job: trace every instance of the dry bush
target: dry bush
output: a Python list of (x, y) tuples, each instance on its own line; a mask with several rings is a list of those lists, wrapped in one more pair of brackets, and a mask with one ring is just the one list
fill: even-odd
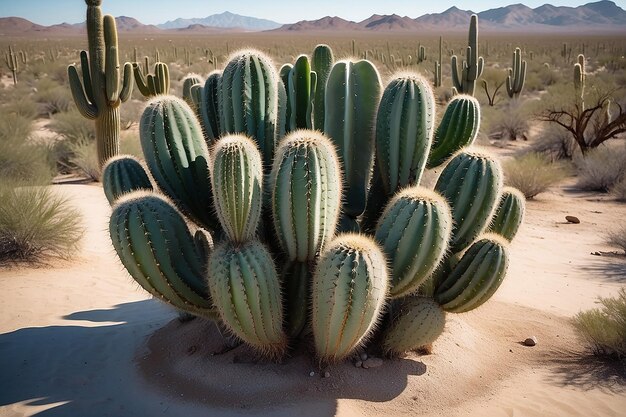
[(577, 186), (582, 189), (595, 191), (608, 192), (626, 176), (626, 146), (609, 146), (601, 146), (590, 151), (586, 155), (577, 162), (578, 178)]
[(74, 107), (74, 102), (70, 91), (67, 86), (62, 86), (49, 79), (45, 78), (39, 81), (35, 97), (36, 101), (42, 105), (44, 114), (49, 115), (68, 111)]
[(507, 138), (511, 140), (523, 139), (527, 141), (527, 135), (530, 128), (529, 121), (529, 117), (519, 100), (511, 100), (508, 104), (499, 109), (493, 114), (492, 118), (489, 122), (489, 128), (488, 132), (489, 137), (494, 139)]
[(622, 180), (615, 185), (611, 190), (611, 192), (615, 197), (618, 201), (622, 201), (626, 202), (626, 175)]
[(614, 246), (618, 247), (623, 250), (626, 256), (626, 224), (622, 224), (624, 225), (619, 226), (612, 230), (607, 233), (607, 243)]
[(626, 358), (626, 289), (622, 288), (616, 297), (600, 298), (601, 307), (578, 313), (573, 319), (573, 325), (580, 335), (590, 344), (594, 354), (601, 356), (607, 356), (623, 360)]
[(101, 176), (101, 171), (98, 159), (96, 141), (91, 141), (89, 142), (69, 143), (69, 150), (71, 154), (68, 161), (72, 170), (94, 181), (99, 181)]
[(85, 118), (76, 110), (72, 110), (67, 112), (59, 113), (53, 116), (50, 125), (51, 130), (58, 134), (63, 141), (68, 141), (72, 143), (79, 143), (94, 140), (95, 138), (95, 127), (94, 122)]
[(522, 156), (504, 163), (505, 179), (505, 183), (520, 190), (527, 199), (531, 199), (540, 193), (545, 191), (551, 186), (563, 180), (568, 174), (567, 170), (563, 164), (559, 162), (551, 162), (543, 155), (531, 152)]
[(32, 261), (44, 256), (68, 257), (74, 254), (82, 233), (81, 220), (80, 214), (70, 205), (67, 199), (57, 195), (48, 188), (39, 186), (24, 186), (3, 180), (0, 189), (0, 264), (12, 261)]
[(2, 112), (5, 116), (8, 115), (16, 115), (30, 121), (34, 120), (39, 114), (38, 108), (37, 104), (28, 97), (25, 97), (20, 100), (12, 101), (7, 104), (2, 108)]
[(532, 151), (545, 155), (549, 160), (554, 161), (565, 159), (572, 159), (576, 153), (578, 147), (571, 134), (558, 126), (551, 124), (544, 123), (545, 128), (533, 141), (531, 148)]

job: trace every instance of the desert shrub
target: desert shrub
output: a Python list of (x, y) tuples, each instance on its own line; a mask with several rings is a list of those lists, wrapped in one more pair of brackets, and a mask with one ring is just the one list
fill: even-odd
[(69, 203), (67, 199), (55, 194), (49, 187), (33, 186), (24, 186), (3, 180), (0, 184), (0, 263), (5, 263), (11, 261), (31, 261), (42, 256), (51, 256), (67, 257), (74, 253), (82, 233), (80, 214)]
[(540, 193), (545, 191), (551, 186), (559, 182), (567, 176), (567, 170), (563, 164), (558, 162), (550, 162), (545, 156), (532, 152), (527, 153), (527, 154), (504, 163), (505, 179), (506, 184), (518, 189), (524, 194), (527, 199), (531, 199)]
[(624, 254), (626, 254), (626, 224), (622, 224), (624, 225), (618, 226), (611, 230), (607, 234), (607, 243), (614, 246), (618, 247), (624, 251)]
[(526, 140), (530, 126), (528, 121), (529, 117), (519, 100), (510, 100), (509, 103), (494, 113), (492, 118), (489, 122), (488, 131), (489, 138), (507, 138), (511, 140), (522, 139)]
[(11, 140), (22, 142), (27, 140), (31, 134), (32, 130), (32, 120), (15, 113), (9, 113), (1, 115), (0, 120), (0, 142)]
[(577, 163), (578, 179), (577, 186), (585, 190), (608, 192), (626, 176), (626, 146), (601, 146), (588, 152), (583, 159), (581, 157)]
[(578, 148), (576, 143), (570, 133), (560, 127), (553, 124), (544, 123), (545, 128), (541, 132), (534, 140), (530, 150), (545, 155), (550, 161), (554, 161), (573, 158)]
[(85, 118), (76, 110), (72, 110), (70, 111), (56, 114), (52, 119), (50, 125), (51, 130), (58, 134), (63, 141), (68, 141), (72, 143), (78, 143), (90, 141), (95, 139), (95, 125), (92, 121)]
[(101, 171), (98, 159), (96, 141), (90, 141), (88, 142), (70, 143), (69, 146), (70, 155), (68, 162), (71, 170), (95, 181), (99, 181), (101, 175)]
[(35, 97), (38, 103), (40, 103), (43, 107), (43, 113), (50, 115), (68, 111), (74, 107), (74, 102), (71, 93), (67, 87), (56, 85), (55, 87), (43, 89), (39, 88)]
[(619, 201), (623, 201), (626, 202), (626, 176), (623, 177), (621, 181), (616, 184), (611, 190), (611, 194)]
[(28, 97), (25, 97), (20, 100), (10, 102), (2, 108), (2, 112), (6, 115), (14, 114), (28, 120), (34, 120), (39, 114), (37, 104)]
[(623, 360), (626, 358), (626, 289), (622, 288), (616, 297), (599, 298), (601, 307), (578, 313), (573, 319), (574, 326), (580, 335), (590, 344), (593, 351), (597, 355), (614, 357)]

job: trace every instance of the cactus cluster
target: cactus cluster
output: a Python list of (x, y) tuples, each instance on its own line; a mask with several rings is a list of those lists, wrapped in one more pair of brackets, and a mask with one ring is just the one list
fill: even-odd
[(462, 63), (461, 69), (459, 71), (456, 54), (451, 57), (452, 77), (454, 88), (457, 93), (473, 95), (475, 90), (476, 80), (481, 76), (484, 65), (484, 61), (482, 56), (478, 57), (478, 38), (477, 15), (471, 15), (470, 22), (468, 44), (466, 51), (466, 58)]
[[(196, 87), (199, 102), (196, 110), (179, 98), (161, 94), (149, 101), (140, 121), (140, 136), (148, 173), (138, 161), (123, 157), (111, 160), (105, 169), (104, 186), (113, 207), (109, 228), (115, 251), (132, 277), (147, 291), (184, 312), (218, 321), (239, 339), (269, 357), (278, 358), (297, 342), (311, 340), (318, 359), (324, 363), (340, 362), (360, 348), (373, 349), (394, 356), (433, 342), (444, 331), (446, 314), (469, 311), (489, 300), (504, 278), (509, 258), (507, 245), (520, 227), (525, 201), (516, 190), (503, 189), (501, 167), (493, 157), (469, 146), (476, 136), (480, 120), (478, 103), (472, 96), (458, 95), (447, 107), (440, 125), (435, 129), (435, 102), (429, 82), (417, 74), (399, 73), (383, 88), (377, 68), (367, 60), (345, 60), (332, 63), (332, 51), (326, 45), (317, 47), (311, 59), (303, 55), (279, 72), (268, 57), (254, 50), (235, 51), (222, 71), (212, 73), (202, 87)], [(419, 185), (424, 168), (445, 165), (433, 191)], [(322, 120), (323, 131), (310, 130)], [(324, 104), (319, 108), (321, 90)]]

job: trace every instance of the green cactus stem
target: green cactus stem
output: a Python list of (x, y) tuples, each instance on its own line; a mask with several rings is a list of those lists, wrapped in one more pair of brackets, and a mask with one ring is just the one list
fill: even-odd
[(203, 85), (205, 81), (200, 75), (192, 73), (185, 75), (182, 82), (183, 84), (182, 94), (182, 98), (193, 108), (195, 107), (195, 103), (192, 94), (192, 87), (197, 84)]
[(313, 261), (318, 253), (332, 238), (336, 228), (341, 202), (341, 176), (338, 159), (331, 142), (319, 132), (302, 130), (293, 132), (282, 140), (277, 150), (273, 168), (270, 175), (271, 203), (275, 231), (281, 247), (291, 261)]
[(503, 180), (499, 163), (489, 154), (473, 150), (463, 150), (453, 157), (443, 170), (435, 186), (435, 190), (443, 195), (451, 206), (454, 223), (453, 235), (450, 245), (451, 253), (458, 253), (471, 244), (474, 240), (488, 225), (496, 209), (499, 196), (501, 192)]
[(377, 165), (382, 179), (385, 192), (389, 197), (401, 188), (419, 183), (427, 161), (433, 134), (435, 117), (435, 100), (431, 89), (427, 81), (417, 74), (403, 74), (390, 81), (383, 93), (376, 119), (376, 151)]
[(326, 84), (324, 133), (330, 138), (337, 148), (342, 165), (345, 186), (343, 212), (349, 223), (355, 223), (357, 219), (365, 210), (375, 151), (375, 124), (377, 108), (381, 93), (381, 81), (377, 70), (371, 62), (363, 60), (356, 62), (345, 60), (334, 63)]
[(314, 128), (320, 131), (324, 129), (325, 117), (325, 99), (326, 83), (334, 62), (333, 50), (328, 45), (320, 44), (315, 47), (311, 61), (311, 68), (317, 75), (317, 86), (315, 91), (314, 104)]
[(397, 194), (389, 204), (381, 217), (376, 231), (375, 238), (382, 247), (387, 257), (391, 269), (390, 282), (390, 296), (395, 298), (407, 295), (415, 291), (432, 273), (442, 260), (446, 252), (452, 228), (452, 216), (447, 203), (442, 197), (434, 192), (418, 186), (413, 186), (405, 189)]
[(508, 265), (508, 252), (506, 240), (494, 234), (486, 234), (470, 246), (461, 259), (452, 269), (451, 273), (447, 277), (435, 290), (435, 299), (446, 312), (460, 313), (470, 311), (480, 306), (489, 299), (496, 292), (505, 276)]
[(511, 242), (517, 233), (523, 219), (525, 211), (525, 196), (518, 190), (511, 187), (504, 187), (497, 208), (487, 232), (495, 233), (501, 236), (508, 241)]
[(286, 131), (289, 132), (298, 129), (313, 129), (313, 101), (315, 94), (317, 79), (316, 73), (311, 71), (310, 61), (306, 55), (300, 55), (287, 75), (287, 83), (283, 82), (287, 93), (289, 109), (287, 112), (290, 116), (286, 121)]
[(223, 230), (232, 242), (239, 243), (250, 240), (255, 236), (261, 214), (263, 174), (261, 157), (255, 143), (243, 135), (228, 135), (218, 140), (212, 151), (211, 178), (215, 210), (220, 221)]
[(216, 247), (209, 258), (207, 277), (212, 298), (222, 320), (233, 334), (265, 355), (272, 358), (282, 357), (287, 345), (287, 339), (282, 329), (283, 321), (283, 311), (280, 286), (273, 259), (267, 249), (259, 241), (253, 240), (236, 246), (226, 242)]
[(86, 0), (87, 8), (87, 27), (89, 51), (81, 51), (80, 55), (81, 61), (82, 83), (76, 65), (69, 65), (68, 70), (69, 82), (73, 97), (78, 109), (83, 116), (95, 121), (95, 127), (98, 158), (101, 168), (109, 158), (117, 155), (119, 151), (120, 120), (119, 111), (120, 103), (124, 102), (130, 98), (133, 86), (133, 78), (132, 67), (131, 63), (125, 63), (121, 83), (120, 75), (117, 34), (115, 20), (111, 15), (102, 16), (100, 5), (102, 0)]
[(384, 255), (373, 240), (362, 235), (354, 234), (343, 234), (332, 241), (321, 255), (317, 263), (312, 284), (312, 326), (316, 353), (322, 362), (330, 363), (339, 361), (347, 357), (367, 339), (379, 319), (387, 293), (388, 279)]
[(154, 67), (154, 73), (144, 73), (141, 68), (141, 65), (137, 62), (133, 62), (133, 67), (134, 79), (137, 87), (143, 96), (149, 98), (157, 95), (169, 93), (170, 85), (170, 81), (169, 70), (167, 64), (161, 62), (157, 62)]
[(19, 69), (19, 63), (17, 57), (14, 52), (12, 47), (9, 45), (9, 52), (5, 56), (5, 61), (7, 68), (11, 71), (14, 85), (16, 85), (18, 81), (17, 77), (17, 73)]
[(430, 154), (428, 158), (427, 167), (431, 169), (441, 165), (456, 152), (463, 148), (472, 144), (476, 138), (478, 134), (480, 126), (480, 106), (478, 101), (474, 97), (467, 95), (456, 95), (447, 105), (440, 123), (435, 132)]
[(219, 229), (219, 224), (213, 210), (211, 187), (209, 177), (209, 153), (198, 121), (190, 107), (182, 100), (174, 96), (160, 95), (148, 102), (140, 121), (140, 140), (145, 159), (152, 176), (163, 193), (167, 195), (185, 215), (209, 230)]
[(478, 55), (478, 38), (477, 15), (471, 15), (470, 22), (468, 44), (466, 51), (466, 58), (462, 63), (460, 71), (457, 62), (457, 58), (454, 54), (451, 59), (452, 75), (453, 84), (456, 92), (463, 94), (474, 95), (476, 81), (482, 74), (484, 63), (483, 57)]
[(110, 236), (117, 255), (134, 280), (144, 289), (156, 297), (176, 307), (192, 314), (215, 320), (217, 319), (217, 313), (212, 304), (206, 283), (203, 278), (206, 270), (206, 258), (201, 257), (202, 251), (196, 245), (182, 216), (165, 198), (153, 193), (142, 191), (136, 191), (119, 198), (113, 208), (109, 225)]
[(390, 356), (399, 356), (408, 351), (415, 350), (423, 346), (433, 343), (443, 332), (445, 325), (445, 312), (432, 298), (428, 297), (413, 296), (404, 299), (397, 311), (397, 318), (393, 321), (391, 326), (385, 334), (383, 342), (383, 351)]
[(218, 97), (219, 91), (218, 86), (221, 75), (221, 71), (217, 70), (209, 74), (201, 91), (198, 109), (199, 117), (207, 143), (211, 145), (220, 137), (219, 121), (219, 112)]
[(509, 73), (506, 79), (506, 87), (507, 93), (510, 98), (518, 98), (523, 88), (525, 80), (526, 74), (526, 61), (521, 59), (521, 52), (520, 48), (516, 48), (513, 54), (513, 59), (512, 68), (509, 68)]
[(149, 178), (141, 162), (136, 158), (130, 155), (120, 155), (109, 159), (103, 168), (102, 177), (103, 190), (107, 199), (111, 205), (122, 195), (130, 192), (139, 190), (152, 191), (153, 188)]
[(219, 81), (218, 99), (220, 110), (220, 128), (222, 134), (233, 133), (242, 133), (255, 140), (263, 157), (264, 167), (268, 172), (271, 167), (275, 148), (278, 141), (284, 134), (284, 120), (279, 117), (279, 77), (270, 58), (261, 52), (254, 50), (242, 50), (234, 53), (230, 58)]

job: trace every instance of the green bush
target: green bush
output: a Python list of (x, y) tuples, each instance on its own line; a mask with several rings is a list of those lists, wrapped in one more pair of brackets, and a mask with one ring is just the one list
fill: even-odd
[(67, 199), (55, 194), (52, 190), (46, 187), (34, 186), (23, 186), (3, 180), (0, 186), (0, 263), (6, 263), (10, 261), (32, 261), (43, 256), (50, 256), (67, 257), (74, 254), (82, 233), (80, 213), (71, 207)]
[(614, 357), (623, 360), (626, 358), (626, 289), (622, 288), (616, 297), (612, 298), (600, 298), (599, 300), (601, 307), (578, 313), (573, 320), (574, 326), (580, 335), (590, 344), (593, 351), (597, 355)]
[(558, 162), (551, 162), (544, 156), (535, 152), (530, 152), (522, 156), (506, 162), (503, 165), (505, 173), (505, 183), (520, 190), (527, 199), (531, 199), (540, 193), (545, 191), (551, 186), (563, 180), (568, 174), (567, 170), (563, 164)]

